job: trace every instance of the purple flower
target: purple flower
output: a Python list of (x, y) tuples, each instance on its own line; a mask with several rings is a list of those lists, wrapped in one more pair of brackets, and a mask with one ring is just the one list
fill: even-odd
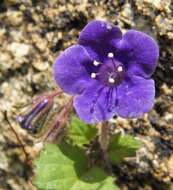
[(63, 90), (65, 92), (72, 95), (76, 95), (74, 101), (74, 106), (77, 113), (81, 119), (88, 123), (94, 123), (110, 119), (111, 118), (116, 115), (126, 118), (135, 118), (140, 117), (151, 109), (154, 103), (155, 91), (154, 81), (150, 78), (156, 68), (156, 64), (159, 54), (159, 49), (155, 41), (151, 37), (144, 33), (134, 30), (130, 30), (122, 36), (122, 34), (119, 28), (107, 22), (95, 20), (86, 25), (79, 36), (78, 45), (74, 45), (65, 50), (56, 60), (53, 67), (54, 77), (57, 83)]

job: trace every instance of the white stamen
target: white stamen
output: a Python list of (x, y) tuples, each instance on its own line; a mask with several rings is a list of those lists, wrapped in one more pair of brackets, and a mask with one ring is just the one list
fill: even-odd
[(106, 28), (109, 30), (111, 30), (113, 28), (111, 24), (107, 24)]
[(109, 80), (108, 78), (109, 83), (115, 83), (115, 80), (114, 79), (110, 77)]
[(91, 73), (91, 78), (96, 78), (96, 73)]
[(109, 58), (113, 58), (114, 56), (115, 55), (111, 52), (109, 52), (108, 55)]
[(101, 64), (101, 63), (95, 60), (94, 59), (93, 63), (96, 67), (97, 66), (100, 64)]
[(123, 71), (123, 67), (122, 66), (118, 66), (117, 69), (118, 72), (122, 72)]

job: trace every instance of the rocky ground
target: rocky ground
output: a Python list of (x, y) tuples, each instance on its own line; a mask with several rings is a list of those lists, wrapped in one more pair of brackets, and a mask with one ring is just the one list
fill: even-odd
[(114, 166), (114, 171), (117, 176), (117, 182), (123, 190), (173, 190), (173, 50), (173, 3), (169, 0), (63, 0), (1, 0), (0, 3), (0, 152), (0, 190), (23, 190), (32, 189), (28, 179), (32, 176), (31, 167), (26, 163), (21, 146), (13, 133), (4, 116), (4, 111), (6, 110), (10, 121), (21, 139), (26, 146), (26, 150), (30, 153), (30, 157), (34, 158), (37, 152), (41, 147), (41, 143), (38, 143), (17, 125), (15, 118), (21, 104), (27, 104), (34, 96), (51, 90), (56, 87), (51, 74), (52, 70), (51, 66), (56, 56), (67, 47), (76, 42), (80, 30), (85, 26), (87, 22), (93, 19), (105, 19), (119, 26), (124, 31), (130, 28), (134, 28), (145, 32), (154, 37), (157, 41), (160, 47), (160, 57), (157, 69), (153, 77), (155, 78), (157, 92), (155, 105), (152, 111), (142, 119), (134, 120), (123, 120), (120, 118), (116, 119), (117, 130), (121, 129), (138, 137), (144, 143), (144, 147), (138, 151), (136, 158), (126, 160), (119, 166)]

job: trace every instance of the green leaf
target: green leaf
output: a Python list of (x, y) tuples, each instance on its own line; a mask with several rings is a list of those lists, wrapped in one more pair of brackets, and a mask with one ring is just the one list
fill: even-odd
[(99, 168), (95, 167), (92, 168), (81, 176), (81, 178), (77, 180), (76, 181), (71, 189), (69, 187), (69, 190), (109, 190), (116, 190), (120, 189), (114, 184), (114, 179), (112, 177), (108, 176), (107, 175), (104, 171)]
[(116, 164), (117, 163), (121, 161), (126, 157), (134, 156), (136, 155), (136, 151), (141, 147), (141, 142), (137, 140), (132, 136), (128, 135), (123, 136), (119, 134), (111, 137), (109, 146), (108, 147), (108, 154), (109, 158), (112, 162)]
[(72, 119), (71, 126), (69, 128), (68, 135), (70, 139), (70, 140), (73, 144), (78, 146), (81, 147), (85, 144), (89, 144), (91, 140), (95, 138), (97, 134), (97, 130), (96, 126), (92, 125), (88, 125), (83, 122), (78, 118), (77, 117), (73, 117)]
[(105, 190), (109, 189), (110, 190), (114, 190), (118, 189), (114, 183), (114, 179), (106, 174), (104, 171), (99, 168), (95, 167), (90, 169), (88, 169), (87, 165), (87, 161), (84, 152), (80, 148), (76, 147), (64, 143), (60, 145), (47, 144), (37, 160), (35, 162), (35, 174), (36, 174), (34, 183), (38, 190)]

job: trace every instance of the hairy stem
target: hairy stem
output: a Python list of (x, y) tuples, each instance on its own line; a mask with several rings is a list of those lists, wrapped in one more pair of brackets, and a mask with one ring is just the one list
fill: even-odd
[(108, 122), (102, 122), (104, 123), (100, 123), (98, 126), (99, 132), (99, 142), (102, 150), (105, 151), (107, 150), (108, 145), (110, 136), (110, 132)]
[(73, 107), (72, 105), (73, 101), (73, 96), (66, 105), (65, 105), (57, 116), (55, 123), (51, 126), (50, 126), (49, 130), (45, 136), (44, 139), (44, 141), (51, 142), (55, 142), (60, 141), (60, 134), (62, 131), (64, 127), (66, 122), (67, 122), (68, 118), (69, 117)]
[(99, 126), (97, 126), (99, 130), (99, 140), (100, 146), (102, 150), (102, 157), (105, 167), (110, 174), (113, 174), (112, 167), (110, 162), (108, 158), (107, 148), (108, 148), (110, 136), (110, 127), (108, 123), (109, 122), (104, 122), (99, 124), (97, 125)]

